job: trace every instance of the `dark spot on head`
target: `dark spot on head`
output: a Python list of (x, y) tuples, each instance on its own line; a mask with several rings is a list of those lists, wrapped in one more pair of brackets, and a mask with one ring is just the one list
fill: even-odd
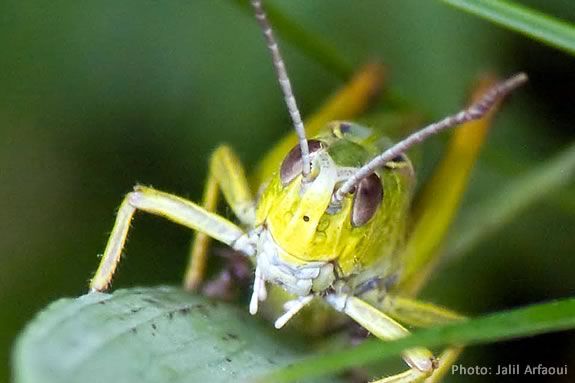
[(138, 333), (137, 332), (137, 329), (134, 327), (129, 330), (134, 334)]
[(184, 307), (177, 310), (183, 315), (185, 315), (189, 313), (191, 309), (190, 307)]
[(310, 219), (309, 216), (305, 215), (304, 214), (303, 219), (305, 222), (309, 222)]
[(99, 301), (98, 304), (104, 305), (105, 303), (106, 305), (106, 301)]
[(169, 312), (168, 314), (168, 318), (171, 319), (173, 318), (174, 313), (173, 312)]
[(226, 334), (228, 338), (235, 340), (239, 339), (237, 338), (239, 337), (235, 334), (231, 333), (228, 333)]
[(404, 154), (400, 154), (396, 156), (391, 160), (394, 162), (405, 162), (406, 160), (405, 156)]
[(138, 307), (140, 308), (132, 308), (131, 311), (132, 313), (136, 313), (142, 310), (142, 307)]
[(157, 328), (156, 324), (152, 323), (151, 326), (155, 331)]
[(227, 357), (225, 358), (226, 362), (230, 362), (233, 360), (231, 358)]

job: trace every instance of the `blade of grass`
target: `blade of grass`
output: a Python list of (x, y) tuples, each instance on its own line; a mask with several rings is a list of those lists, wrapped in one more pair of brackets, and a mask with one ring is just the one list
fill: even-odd
[(455, 230), (448, 243), (445, 256), (450, 257), (463, 255), (488, 236), (507, 224), (528, 207), (545, 198), (563, 186), (572, 181), (575, 175), (575, 142), (561, 152), (524, 175), (516, 178), (491, 198), (466, 211), (459, 224), (455, 226)]
[[(492, 146), (484, 148), (482, 156), (483, 160), (487, 165), (492, 167), (506, 177), (513, 177), (520, 173), (529, 171), (539, 165), (540, 161), (533, 159), (529, 159), (524, 156), (519, 156), (508, 151), (502, 148), (494, 149)], [(558, 209), (565, 213), (575, 216), (575, 181), (572, 184), (555, 191), (545, 197), (545, 203)]]
[(294, 364), (276, 371), (263, 377), (259, 382), (291, 382), (299, 379), (315, 377), (338, 372), (350, 367), (359, 365), (397, 355), (403, 350), (417, 346), (430, 347), (462, 344), (469, 345), (490, 343), (501, 340), (547, 333), (575, 328), (575, 298), (565, 299), (492, 314), (482, 317), (419, 331), (409, 336), (393, 342), (383, 342), (376, 340), (369, 340), (356, 347), (306, 358)]
[[(288, 41), (300, 50), (306, 55), (321, 65), (328, 71), (334, 74), (343, 80), (348, 79), (353, 73), (354, 66), (330, 44), (311, 32), (305, 29), (285, 15), (284, 13), (271, 3), (267, 2), (265, 5), (266, 11), (273, 27), (281, 37)], [(248, 0), (233, 0), (238, 6), (251, 15), (253, 13)]]
[(538, 11), (516, 3), (506, 0), (440, 0), (450, 5), (468, 12), (472, 14), (486, 19), (507, 28), (511, 29), (546, 44), (558, 48), (575, 56), (575, 27), (571, 24)]

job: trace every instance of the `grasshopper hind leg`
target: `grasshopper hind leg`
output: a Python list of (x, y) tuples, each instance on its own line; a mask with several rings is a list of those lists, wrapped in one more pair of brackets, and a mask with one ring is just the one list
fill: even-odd
[[(221, 190), (224, 198), (243, 225), (253, 226), (255, 218), (255, 206), (244, 170), (238, 158), (230, 147), (222, 145), (213, 152), (210, 161), (208, 179), (204, 191), (202, 207), (209, 212), (215, 212), (218, 204), (219, 191)], [(211, 239), (206, 233), (198, 231), (191, 246), (188, 266), (185, 273), (183, 285), (186, 290), (193, 291), (198, 289), (202, 283), (204, 278), (208, 251)]]

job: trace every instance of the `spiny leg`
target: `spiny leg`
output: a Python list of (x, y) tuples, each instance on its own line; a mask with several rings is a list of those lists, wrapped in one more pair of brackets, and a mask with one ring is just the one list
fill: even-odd
[(211, 237), (249, 255), (253, 255), (254, 250), (240, 227), (214, 213), (209, 212), (192, 202), (168, 193), (161, 192), (148, 187), (136, 186), (133, 191), (126, 195), (119, 209), (115, 224), (98, 268), (90, 284), (90, 290), (95, 291), (104, 291), (109, 285), (121, 256), (131, 221), (136, 210), (140, 210), (163, 217), (180, 224), (205, 233)]
[[(224, 198), (240, 221), (242, 223), (249, 226), (253, 225), (255, 218), (255, 206), (244, 170), (239, 159), (230, 147), (223, 145), (214, 150), (210, 160), (208, 179), (204, 191), (202, 207), (209, 212), (215, 212), (218, 204), (218, 189), (222, 190)], [(205, 272), (207, 253), (211, 238), (205, 233), (198, 231), (195, 236), (190, 252), (189, 260), (184, 279), (184, 288), (191, 291), (197, 289), (202, 282)]]
[(433, 374), (424, 381), (426, 383), (436, 383), (440, 382), (443, 378), (451, 369), (451, 367), (456, 361), (463, 350), (463, 347), (456, 346), (452, 346), (441, 353), (438, 359), (438, 364), (436, 369)]
[[(383, 340), (394, 340), (408, 335), (409, 331), (400, 324), (367, 302), (357, 297), (353, 296), (341, 295), (334, 294), (326, 297), (327, 302), (337, 310), (346, 314), (375, 336)], [(433, 355), (428, 349), (417, 347), (404, 351), (402, 355), (404, 360), (411, 368), (411, 370), (377, 381), (378, 383), (421, 382), (431, 375), (436, 367), (436, 360)]]

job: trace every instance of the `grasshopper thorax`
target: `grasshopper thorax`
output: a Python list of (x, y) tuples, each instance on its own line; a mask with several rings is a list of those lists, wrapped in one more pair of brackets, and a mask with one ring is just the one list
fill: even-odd
[(367, 278), (362, 277), (366, 270), (381, 272), (383, 267), (389, 270), (396, 249), (402, 241), (405, 227), (404, 219), (411, 195), (413, 173), (410, 162), (404, 156), (390, 163), (363, 180), (353, 192), (334, 204), (334, 191), (387, 144), (387, 140), (380, 139), (373, 131), (359, 125), (343, 122), (334, 122), (318, 136), (308, 142), (312, 167), (311, 176), (306, 179), (302, 177), (302, 164), (299, 146), (290, 151), (283, 161), (279, 170), (272, 178), (258, 200), (256, 226), (259, 230), (257, 253), (257, 263), (262, 279), (283, 286), (287, 291), (300, 296), (324, 291), (338, 279), (355, 280), (356, 284)]

